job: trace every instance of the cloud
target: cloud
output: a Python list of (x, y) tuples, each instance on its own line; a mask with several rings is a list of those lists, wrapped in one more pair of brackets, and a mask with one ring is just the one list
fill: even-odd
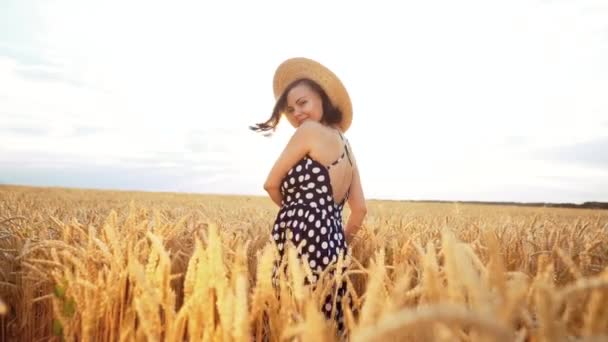
[(83, 81), (73, 78), (71, 78), (62, 72), (61, 69), (38, 65), (25, 67), (21, 65), (14, 71), (19, 75), (28, 80), (36, 81), (59, 82), (63, 82), (75, 87), (83, 87), (88, 86)]
[(0, 162), (0, 184), (13, 184), (39, 186), (52, 186), (86, 188), (134, 190), (193, 192), (216, 192), (221, 191), (222, 185), (232, 180), (238, 180), (236, 175), (213, 168), (205, 169), (171, 165), (165, 167), (153, 164), (142, 165), (126, 164), (128, 165), (78, 162), (49, 165), (41, 165), (34, 163), (26, 165)]
[[(283, 121), (277, 138), (263, 139), (245, 127), (266, 118), (274, 102), (271, 93), (271, 76), (277, 64), (287, 56), (305, 54), (327, 63), (346, 83), (356, 108), (356, 119), (349, 133), (369, 193), (407, 197), (413, 193), (455, 198), (484, 196), (497, 184), (491, 196), (513, 198), (508, 184), (525, 195), (527, 189), (537, 189), (533, 196), (555, 198), (580, 186), (576, 179), (590, 177), (587, 166), (605, 164), (582, 151), (568, 146), (605, 134), (608, 122), (600, 113), (608, 109), (605, 37), (601, 43), (596, 29), (606, 29), (606, 12), (582, 12), (580, 2), (541, 6), (525, 1), (496, 4), (473, 2), (445, 2), (449, 10), (438, 13), (432, 5), (412, 3), (406, 12), (378, 6), (352, 5), (352, 15), (338, 19), (336, 35), (345, 42), (343, 49), (332, 49), (336, 41), (320, 27), (293, 27), (317, 39), (298, 41), (272, 26), (277, 13), (261, 11), (268, 18), (247, 15), (248, 11), (232, 13), (232, 5), (199, 3), (189, 6), (149, 4), (143, 14), (140, 4), (115, 2), (94, 3), (62, 0), (50, 4), (22, 5), (14, 11), (0, 11), (0, 23), (8, 23), (7, 30), (0, 30), (0, 147), (0, 161), (53, 182), (52, 176), (69, 183), (61, 171), (75, 180), (90, 177), (90, 185), (120, 187), (173, 185), (212, 191), (261, 191), (261, 183), (292, 132)], [(334, 21), (340, 5), (331, 4), (321, 18)], [(550, 159), (542, 168), (522, 161), (531, 150), (531, 159)], [(127, 177), (149, 173), (149, 184)], [(363, 27), (359, 22), (380, 16), (384, 20)], [(561, 180), (541, 177), (554, 174), (576, 177)], [(276, 40), (284, 42), (280, 52), (275, 51)], [(314, 6), (303, 10), (314, 15)], [(167, 25), (157, 25), (160, 17)]]
[(605, 168), (608, 174), (608, 136), (604, 137), (598, 138), (581, 143), (565, 145), (539, 149), (533, 152), (532, 155), (539, 159), (554, 161), (562, 163), (571, 163), (600, 168)]
[(119, 189), (131, 190), (138, 189), (146, 189), (162, 191), (175, 188), (176, 183), (183, 179), (183, 175), (179, 173), (172, 174), (164, 170), (147, 168), (134, 169), (121, 167), (97, 167), (92, 165), (75, 168), (10, 168), (4, 167), (0, 175), (0, 179), (10, 184), (57, 186), (86, 188)]
[(97, 134), (104, 132), (106, 130), (102, 127), (90, 126), (83, 125), (81, 126), (75, 126), (73, 129), (73, 135), (79, 137)]
[(27, 126), (25, 125), (21, 126), (17, 126), (12, 125), (8, 126), (0, 126), (0, 133), (7, 134), (23, 135), (32, 136), (42, 136), (50, 134), (50, 129), (46, 127), (43, 127), (39, 125), (35, 125)]
[(243, 134), (232, 128), (208, 128), (206, 129), (196, 129), (187, 131), (185, 135), (185, 142), (184, 146), (186, 151), (197, 154), (210, 153), (230, 153), (231, 148), (235, 145), (234, 142), (238, 140), (240, 134)]
[(530, 136), (518, 135), (507, 135), (505, 136), (504, 136), (500, 144), (505, 146), (512, 147), (521, 147), (526, 145), (532, 142), (532, 140)]

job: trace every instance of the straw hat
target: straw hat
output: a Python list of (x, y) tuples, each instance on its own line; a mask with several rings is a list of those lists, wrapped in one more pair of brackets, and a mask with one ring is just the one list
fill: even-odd
[(273, 81), (273, 88), (276, 101), (291, 83), (302, 78), (307, 78), (319, 84), (325, 91), (334, 106), (341, 110), (343, 117), (339, 127), (345, 132), (350, 126), (352, 122), (352, 104), (348, 92), (338, 77), (330, 70), (318, 62), (307, 58), (298, 57), (289, 59), (280, 64), (275, 73)]

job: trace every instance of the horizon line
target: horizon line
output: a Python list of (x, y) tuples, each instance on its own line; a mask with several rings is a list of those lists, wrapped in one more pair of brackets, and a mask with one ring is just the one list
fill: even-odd
[[(99, 191), (134, 192), (169, 194), (225, 196), (258, 197), (265, 198), (269, 196), (258, 194), (232, 193), (208, 192), (198, 192), (159, 190), (131, 189), (111, 188), (81, 187), (53, 185), (37, 185), (0, 183), (0, 187), (5, 186), (40, 188), (50, 188), (74, 190)], [(543, 205), (574, 205), (578, 206), (591, 203), (604, 204), (608, 204), (608, 200), (597, 201), (567, 202), (548, 202), (544, 201), (540, 202), (536, 201), (532, 202), (510, 201), (466, 200), (419, 199), (410, 199), (370, 198), (366, 198), (366, 201), (382, 201), (405, 202), (423, 202), (446, 203), (495, 204)]]

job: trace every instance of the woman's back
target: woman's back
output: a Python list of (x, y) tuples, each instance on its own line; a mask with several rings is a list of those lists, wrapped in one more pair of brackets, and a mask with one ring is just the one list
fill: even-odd
[(318, 132), (317, 137), (314, 141), (308, 154), (308, 156), (323, 165), (327, 166), (331, 185), (333, 190), (334, 198), (337, 203), (341, 203), (347, 195), (351, 185), (353, 177), (353, 171), (355, 167), (354, 158), (350, 147), (346, 139), (339, 130), (322, 124), (317, 124), (316, 131)]

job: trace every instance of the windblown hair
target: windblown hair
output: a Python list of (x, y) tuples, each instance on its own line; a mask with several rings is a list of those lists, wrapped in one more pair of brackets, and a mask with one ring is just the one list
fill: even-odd
[[(343, 115), (340, 109), (334, 106), (326, 93), (319, 84), (309, 79), (304, 78), (295, 81), (290, 84), (281, 95), (275, 104), (274, 108), (270, 117), (267, 121), (250, 126), (250, 129), (257, 132), (275, 131), (287, 104), (287, 94), (295, 87), (301, 84), (306, 84), (321, 97), (322, 103), (323, 114), (321, 122), (328, 125), (338, 124), (342, 121)], [(271, 135), (271, 132), (264, 135)]]

